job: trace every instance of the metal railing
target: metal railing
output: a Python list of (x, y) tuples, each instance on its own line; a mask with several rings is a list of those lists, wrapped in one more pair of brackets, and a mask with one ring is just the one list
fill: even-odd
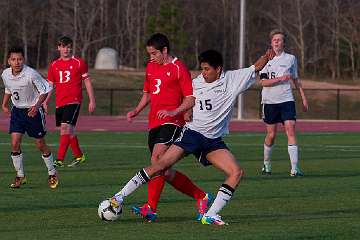
[[(305, 89), (306, 96), (307, 96), (310, 109), (307, 113), (302, 112), (301, 101), (298, 95), (294, 92), (296, 102), (298, 118), (305, 119), (320, 119), (349, 120), (360, 120), (360, 89)], [(102, 88), (95, 88), (94, 90), (97, 104), (95, 115), (124, 115), (135, 107), (140, 99), (142, 94), (142, 89)], [(262, 114), (261, 95), (261, 89), (252, 88), (244, 93), (244, 115), (245, 119), (254, 119), (261, 118)], [(87, 104), (88, 98), (84, 89), (84, 100), (82, 108), (82, 114), (86, 114), (87, 110)], [(51, 113), (55, 107), (54, 98), (53, 97), (50, 105)], [(236, 118), (237, 108), (236, 104), (233, 117)], [(2, 88), (0, 92), (0, 97), (2, 98), (4, 92)], [(144, 116), (147, 114), (147, 110), (146, 110), (140, 114)]]

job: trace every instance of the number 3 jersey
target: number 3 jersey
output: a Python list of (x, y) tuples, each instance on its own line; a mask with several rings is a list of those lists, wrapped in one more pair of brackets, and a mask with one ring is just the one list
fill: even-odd
[(229, 133), (228, 128), (232, 113), (233, 107), (239, 94), (240, 94), (249, 88), (256, 81), (255, 67), (253, 64), (251, 67), (232, 71), (223, 72), (218, 80), (211, 83), (206, 82), (202, 75), (200, 75), (193, 80), (193, 89), (196, 100), (195, 106), (193, 108), (193, 121), (186, 123), (186, 127), (187, 127), (200, 133), (209, 138), (217, 138)]
[[(297, 62), (295, 56), (284, 52), (280, 55), (275, 57), (266, 64), (264, 68), (260, 72), (260, 76), (262, 80), (270, 79), (287, 75), (290, 75), (292, 79), (298, 79), (297, 66)], [(269, 87), (263, 87), (262, 94), (262, 104), (276, 104), (285, 102), (290, 101), (295, 101), (292, 92), (291, 85), (290, 81), (288, 81)]]
[(3, 80), (6, 94), (11, 94), (11, 100), (14, 106), (18, 108), (30, 108), (36, 104), (38, 100), (40, 95), (47, 93), (52, 89), (48, 82), (36, 71), (32, 68), (24, 64), (22, 71), (18, 75), (14, 76), (12, 72), (11, 68), (6, 68), (3, 72), (1, 76)]
[(151, 129), (164, 124), (169, 123), (175, 124), (181, 126), (185, 124), (183, 113), (173, 117), (168, 117), (164, 119), (159, 119), (157, 116), (158, 111), (163, 110), (173, 110), (180, 106), (184, 97), (191, 96), (193, 95), (192, 85), (192, 81), (190, 73), (182, 62), (175, 57), (172, 62), (164, 65), (158, 64), (154, 62), (149, 62), (147, 65), (143, 91), (150, 94), (149, 128)]
[(78, 57), (73, 57), (68, 60), (64, 60), (60, 58), (52, 62), (49, 67), (48, 72), (48, 81), (55, 85), (56, 93), (56, 108), (66, 105), (76, 103), (81, 103), (83, 98), (82, 93), (82, 81), (89, 78), (88, 71), (88, 67), (84, 60)]

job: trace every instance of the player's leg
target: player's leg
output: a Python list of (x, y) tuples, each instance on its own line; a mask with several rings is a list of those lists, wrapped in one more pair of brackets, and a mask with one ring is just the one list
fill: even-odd
[(264, 141), (263, 162), (262, 175), (271, 175), (271, 169), (272, 171), (271, 164), (271, 159), (273, 148), (275, 142), (277, 131), (277, 124), (266, 124), (266, 136)]
[(25, 129), (27, 113), (25, 110), (13, 107), (11, 111), (11, 115), (9, 132), (11, 135), (11, 158), (16, 172), (16, 176), (14, 182), (10, 184), (10, 188), (19, 188), (22, 184), (26, 184), (26, 180), (24, 171), (23, 162), (23, 155), (21, 151), (21, 145), (22, 137), (25, 132)]
[(43, 156), (41, 156), (47, 168), (48, 172), (48, 181), (50, 188), (51, 188), (53, 189), (57, 187), (58, 183), (57, 173), (55, 168), (53, 160), (53, 156), (50, 149), (46, 143), (44, 138), (39, 138), (35, 140), (35, 142), (37, 147), (40, 151), (42, 155)]
[(112, 197), (111, 201), (114, 208), (120, 205), (124, 200), (124, 199), (138, 188), (149, 181), (151, 178), (156, 176), (162, 173), (168, 169), (178, 161), (181, 159), (185, 152), (182, 148), (174, 145), (171, 145), (169, 149), (165, 153), (160, 160), (156, 163), (139, 171), (121, 190)]
[(22, 133), (15, 132), (11, 132), (11, 157), (15, 171), (16, 171), (16, 175), (15, 179), (10, 185), (11, 188), (19, 188), (22, 184), (26, 184), (26, 180), (23, 163), (23, 155), (21, 151), (21, 149)]
[(285, 131), (288, 139), (288, 152), (291, 164), (291, 168), (290, 175), (293, 176), (303, 176), (303, 174), (300, 170), (299, 166), (298, 165), (299, 158), (298, 147), (297, 143), (296, 138), (295, 121), (291, 120), (289, 120), (284, 122)]
[(221, 210), (230, 200), (235, 190), (240, 182), (241, 178), (244, 174), (244, 172), (237, 162), (235, 158), (231, 152), (227, 149), (218, 149), (207, 154), (206, 158), (210, 162), (217, 168), (225, 173), (226, 177), (225, 181), (221, 186), (213, 203), (208, 211), (205, 215), (201, 220), (203, 224), (209, 224), (224, 225), (226, 222), (222, 221), (218, 214)]
[(262, 174), (265, 175), (271, 175), (271, 158), (274, 145), (277, 131), (277, 123), (278, 123), (282, 122), (281, 117), (281, 111), (279, 104), (264, 104), (263, 107), (263, 120), (266, 125), (266, 136), (264, 141), (263, 162)]
[(48, 170), (48, 181), (50, 188), (56, 188), (58, 182), (56, 174), (56, 170), (54, 165), (53, 158), (50, 148), (47, 145), (44, 138), (46, 134), (46, 122), (45, 113), (43, 108), (39, 108), (38, 113), (33, 117), (28, 117), (27, 120), (26, 131), (29, 136), (35, 139), (36, 147), (40, 150), (42, 159), (43, 159), (46, 166)]
[(282, 118), (284, 122), (284, 126), (285, 130), (288, 140), (288, 152), (291, 164), (291, 167), (290, 176), (303, 176), (303, 174), (300, 170), (298, 164), (299, 156), (298, 151), (298, 147), (296, 137), (296, 132), (295, 128), (296, 124), (296, 115), (295, 102), (292, 101), (288, 102), (282, 103)]
[(71, 128), (69, 141), (69, 145), (72, 150), (73, 156), (74, 156), (74, 160), (67, 166), (69, 167), (74, 167), (79, 165), (85, 162), (86, 158), (80, 147), (79, 141), (77, 136), (75, 133), (75, 128), (79, 114), (81, 105), (79, 104), (70, 104), (66, 110), (66, 122), (71, 125)]

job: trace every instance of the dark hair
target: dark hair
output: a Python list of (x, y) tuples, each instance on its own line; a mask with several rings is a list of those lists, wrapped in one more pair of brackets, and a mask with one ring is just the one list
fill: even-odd
[(207, 63), (212, 67), (215, 69), (218, 67), (223, 67), (223, 59), (221, 53), (215, 50), (209, 50), (202, 52), (198, 57), (199, 63)]
[(73, 41), (70, 37), (66, 36), (63, 36), (59, 38), (58, 41), (58, 46), (62, 45), (63, 46), (71, 45), (72, 47)]
[(147, 39), (146, 46), (150, 47), (151, 46), (155, 48), (156, 50), (160, 50), (161, 51), (166, 47), (168, 52), (170, 52), (170, 44), (168, 39), (165, 35), (160, 33), (155, 33), (157, 34), (153, 34), (148, 40)]
[(12, 46), (14, 47), (10, 47), (10, 49), (8, 51), (7, 57), (10, 58), (11, 53), (21, 53), (24, 58), (24, 51), (23, 47), (17, 46)]
[(285, 32), (279, 29), (273, 29), (270, 33), (269, 35), (270, 39), (271, 42), (273, 37), (273, 36), (277, 34), (279, 34), (283, 35), (283, 40), (285, 44), (287, 37), (287, 36)]

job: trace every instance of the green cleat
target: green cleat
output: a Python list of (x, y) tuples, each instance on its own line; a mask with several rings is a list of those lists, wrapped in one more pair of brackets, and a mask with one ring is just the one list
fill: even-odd
[(61, 160), (57, 159), (56, 161), (55, 159), (53, 164), (55, 168), (60, 168), (64, 167), (64, 165), (63, 160)]
[(74, 158), (73, 162), (67, 165), (69, 167), (75, 167), (79, 165), (84, 163), (86, 160), (86, 158), (84, 154), (83, 153), (81, 157), (78, 157)]

